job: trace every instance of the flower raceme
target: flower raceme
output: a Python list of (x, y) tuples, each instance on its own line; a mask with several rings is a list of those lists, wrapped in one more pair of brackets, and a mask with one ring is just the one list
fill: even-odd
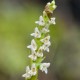
[(26, 73), (21, 76), (25, 77), (26, 80), (38, 80), (37, 77), (38, 73), (38, 69), (42, 70), (41, 71), (46, 73), (47, 74), (48, 73), (48, 69), (50, 65), (50, 63), (42, 63), (42, 62), (44, 59), (45, 58), (44, 54), (45, 50), (47, 52), (49, 52), (49, 48), (51, 45), (49, 32), (51, 31), (49, 29), (50, 25), (54, 24), (52, 25), (55, 25), (56, 24), (55, 19), (55, 17), (52, 17), (48, 15), (52, 15), (52, 14), (56, 7), (55, 2), (54, 0), (50, 3), (51, 2), (47, 3), (47, 4), (44, 11), (43, 12), (43, 16), (42, 14), (39, 18), (39, 21), (34, 22), (37, 24), (37, 27), (35, 27), (34, 32), (30, 35), (34, 37), (35, 38), (31, 40), (31, 44), (28, 46), (26, 47), (29, 48), (31, 50), (31, 54), (28, 56), (31, 60), (31, 69), (28, 65), (26, 68)]

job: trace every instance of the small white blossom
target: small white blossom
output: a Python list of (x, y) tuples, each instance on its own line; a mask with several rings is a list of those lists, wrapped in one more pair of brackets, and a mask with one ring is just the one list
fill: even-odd
[(37, 52), (37, 56), (39, 57), (43, 57), (43, 47), (41, 46)]
[(31, 75), (34, 76), (37, 74), (36, 64), (34, 62), (31, 67)]
[(40, 71), (41, 69), (43, 73), (43, 70), (47, 75), (48, 71), (47, 69), (50, 65), (50, 63), (41, 63), (40, 67)]
[(49, 29), (45, 27), (45, 28), (42, 29), (42, 33), (48, 33), (50, 30)]
[(27, 48), (29, 48), (33, 51), (35, 51), (37, 49), (37, 45), (34, 39), (31, 41), (31, 45), (27, 46)]
[(45, 44), (46, 44), (51, 41), (48, 40), (50, 40), (50, 36), (46, 36), (48, 37), (44, 37), (46, 38), (39, 40)]
[(36, 26), (35, 31), (35, 32), (30, 35), (33, 36), (36, 38), (40, 38), (41, 36), (41, 34), (38, 28)]
[(55, 19), (54, 17), (50, 19), (52, 20), (49, 21), (50, 24), (54, 24), (55, 25), (56, 24)]
[(26, 73), (21, 76), (24, 77), (27, 79), (30, 79), (31, 78), (30, 69), (28, 65), (26, 68)]
[(43, 45), (44, 52), (45, 51), (49, 52), (49, 46), (51, 45), (50, 40), (48, 43), (44, 44)]
[(44, 43), (42, 47), (43, 47), (44, 51), (50, 52), (49, 51), (49, 47), (51, 44), (52, 43), (48, 40), (50, 40), (50, 36), (46, 36), (48, 37), (44, 37), (46, 38), (39, 40)]
[(44, 19), (41, 15), (38, 22), (37, 20), (35, 23), (41, 25), (39, 26), (44, 26), (45, 24), (45, 23)]
[(32, 54), (28, 56), (28, 57), (34, 61), (38, 60), (37, 59), (36, 52), (34, 52), (36, 51), (32, 52)]

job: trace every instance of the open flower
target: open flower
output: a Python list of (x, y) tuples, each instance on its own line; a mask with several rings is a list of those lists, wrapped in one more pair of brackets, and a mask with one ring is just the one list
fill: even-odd
[(51, 44), (52, 43), (48, 40), (50, 40), (50, 36), (49, 36), (45, 37), (46, 38), (39, 40), (43, 43), (44, 43), (42, 47), (43, 47), (44, 51), (50, 52), (49, 51), (49, 47)]
[(50, 40), (50, 36), (49, 36), (45, 37), (46, 38), (39, 40), (43, 43), (46, 44), (51, 41), (48, 40)]
[(31, 78), (30, 69), (28, 65), (26, 68), (26, 73), (21, 76), (24, 77), (27, 79), (30, 79)]
[(31, 45), (27, 46), (27, 48), (29, 48), (33, 51), (35, 51), (37, 49), (37, 45), (34, 39), (31, 41)]
[(36, 51), (32, 52), (32, 54), (28, 56), (31, 60), (36, 61), (37, 59), (36, 52), (34, 52)]
[(45, 24), (44, 18), (41, 16), (39, 17), (39, 21), (37, 21), (34, 23), (41, 25), (39, 26), (44, 26)]
[(41, 36), (41, 34), (37, 27), (35, 28), (35, 32), (30, 35), (33, 36), (36, 38), (40, 38)]
[(52, 1), (52, 3), (48, 2), (47, 5), (48, 7), (52, 7), (54, 11), (55, 7), (56, 9), (55, 1)]
[(31, 75), (34, 76), (37, 74), (36, 64), (34, 62), (31, 67)]
[(44, 44), (43, 44), (42, 48), (43, 46), (44, 51), (50, 52), (49, 51), (49, 47), (51, 44), (50, 40), (48, 43)]
[(55, 25), (56, 24), (55, 19), (54, 17), (50, 19), (52, 20), (49, 21), (50, 24), (54, 24)]
[(37, 52), (37, 56), (39, 57), (43, 57), (43, 47), (41, 46)]
[(41, 63), (40, 68), (41, 71), (43, 72), (43, 71), (47, 74), (48, 73), (48, 69), (47, 69), (50, 65), (50, 63)]

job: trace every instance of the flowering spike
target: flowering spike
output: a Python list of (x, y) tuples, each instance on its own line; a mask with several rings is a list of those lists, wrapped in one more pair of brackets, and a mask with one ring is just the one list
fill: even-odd
[(36, 23), (38, 27), (35, 28), (34, 33), (33, 33), (30, 35), (34, 37), (34, 39), (32, 39), (31, 44), (28, 46), (26, 47), (29, 48), (31, 50), (31, 54), (28, 56), (31, 60), (31, 67), (30, 69), (28, 65), (26, 68), (26, 72), (23, 76), (22, 74), (22, 77), (25, 77), (26, 80), (39, 80), (37, 79), (38, 75), (38, 69), (42, 70), (41, 71), (46, 73), (47, 74), (48, 73), (48, 69), (50, 65), (50, 63), (42, 63), (42, 61), (43, 61), (45, 57), (44, 56), (44, 51), (45, 51), (49, 52), (49, 48), (51, 45), (49, 32), (51, 31), (49, 29), (50, 25), (54, 24), (52, 25), (55, 25), (56, 24), (55, 19), (55, 17), (52, 17), (52, 14), (56, 7), (55, 2), (55, 0), (54, 0), (50, 3), (51, 2), (47, 3), (47, 6), (46, 4), (45, 8), (43, 12), (43, 15), (39, 17), (39, 21), (34, 22)]

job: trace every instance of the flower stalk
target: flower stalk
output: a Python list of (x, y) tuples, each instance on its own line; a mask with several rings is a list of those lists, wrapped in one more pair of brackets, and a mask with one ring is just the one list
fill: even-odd
[(53, 11), (56, 9), (55, 0), (54, 0), (50, 3), (49, 1), (45, 7), (44, 11), (43, 12), (43, 16), (42, 14), (39, 18), (39, 21), (34, 22), (37, 24), (37, 27), (35, 27), (34, 32), (30, 35), (34, 38), (31, 40), (31, 44), (28, 46), (26, 47), (30, 49), (31, 53), (28, 57), (31, 59), (31, 66), (29, 67), (28, 65), (26, 68), (26, 73), (21, 76), (25, 77), (25, 80), (38, 80), (38, 70), (42, 70), (41, 71), (46, 73), (47, 74), (48, 73), (48, 69), (50, 65), (50, 63), (42, 63), (42, 62), (46, 57), (44, 55), (45, 50), (47, 52), (49, 52), (49, 48), (51, 45), (49, 32), (51, 31), (49, 29), (50, 25), (54, 24), (53, 25), (57, 24), (55, 22), (55, 17), (52, 17)]

